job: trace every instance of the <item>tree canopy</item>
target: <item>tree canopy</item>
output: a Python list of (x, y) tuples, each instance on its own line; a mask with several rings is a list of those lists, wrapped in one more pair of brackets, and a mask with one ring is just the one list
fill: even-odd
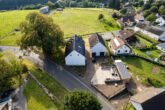
[(64, 98), (64, 110), (101, 110), (102, 107), (100, 103), (97, 99), (97, 98), (92, 95), (92, 93), (86, 91), (80, 90), (73, 90), (71, 93), (67, 94)]
[(21, 27), (22, 36), (20, 40), (18, 41), (18, 45), (20, 46), (22, 50), (29, 50), (34, 48), (42, 49), (43, 53), (49, 55), (50, 55), (55, 52), (59, 51), (62, 46), (64, 46), (64, 43), (63, 32), (58, 25), (53, 22), (52, 18), (51, 18), (46, 15), (41, 14), (37, 12), (32, 12), (26, 17), (26, 21), (21, 23), (20, 27)]

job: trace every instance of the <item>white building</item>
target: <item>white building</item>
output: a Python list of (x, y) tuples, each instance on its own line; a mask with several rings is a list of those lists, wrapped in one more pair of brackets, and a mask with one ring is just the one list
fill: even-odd
[(117, 55), (126, 54), (134, 54), (134, 53), (130, 47), (129, 48), (128, 44), (126, 44), (123, 40), (118, 37), (115, 38), (110, 41), (110, 51)]
[(94, 33), (89, 39), (90, 46), (91, 52), (92, 57), (99, 56), (105, 56), (106, 54), (106, 46), (103, 39), (98, 33)]
[(49, 6), (45, 6), (45, 7), (40, 8), (40, 13), (44, 13), (44, 14), (49, 12)]
[(165, 43), (160, 43), (162, 44), (159, 44), (155, 47), (158, 47), (156, 48), (162, 51), (163, 52), (165, 52)]
[(140, 22), (135, 26), (134, 30), (135, 32), (139, 32), (152, 38), (156, 40), (158, 40), (165, 41), (165, 31), (163, 29), (152, 26), (149, 25), (145, 23)]
[(141, 92), (133, 96), (130, 101), (132, 105), (133, 105), (136, 110), (164, 110), (165, 106), (164, 107), (165, 101), (165, 90), (163, 89), (151, 87), (149, 88), (143, 89)]
[(71, 66), (84, 66), (86, 65), (85, 50), (85, 44), (83, 40), (76, 35), (68, 41), (66, 45), (65, 54), (65, 61), (66, 65)]
[(162, 26), (164, 26), (165, 24), (165, 15), (162, 16), (158, 18), (157, 18), (155, 22), (160, 24), (157, 25)]

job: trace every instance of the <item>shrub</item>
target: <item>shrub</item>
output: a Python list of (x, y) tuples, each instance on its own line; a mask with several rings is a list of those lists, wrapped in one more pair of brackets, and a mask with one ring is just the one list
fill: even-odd
[(104, 15), (103, 14), (99, 14), (98, 18), (99, 20), (104, 19)]

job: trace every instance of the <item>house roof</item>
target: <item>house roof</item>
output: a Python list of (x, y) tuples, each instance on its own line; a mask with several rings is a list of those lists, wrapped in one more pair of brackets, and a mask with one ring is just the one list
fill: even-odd
[(123, 18), (122, 22), (125, 22), (123, 23), (130, 21), (131, 22), (135, 22), (134, 15), (128, 15), (121, 17)]
[(106, 46), (103, 39), (98, 33), (94, 33), (94, 35), (93, 33), (89, 39), (90, 48), (92, 48), (99, 42), (105, 46), (106, 48)]
[(114, 50), (116, 50), (122, 46), (125, 45), (125, 42), (121, 39), (118, 37), (115, 38), (110, 41), (110, 43), (111, 45)]
[(156, 46), (158, 46), (164, 48), (165, 48), (165, 43), (161, 43)]
[(164, 32), (164, 30), (156, 27), (150, 26), (149, 25), (145, 23), (140, 22), (135, 26), (138, 27), (152, 33), (159, 36), (163, 34)]
[(48, 6), (43, 6), (45, 7), (41, 7), (40, 10), (47, 9), (50, 7)]
[(137, 14), (135, 17), (135, 19), (141, 19), (139, 18), (144, 17), (140, 14)]
[(131, 100), (141, 104), (143, 109), (144, 110), (164, 110), (165, 98), (165, 90), (163, 89), (158, 88), (150, 87), (151, 88), (143, 89), (143, 91), (135, 95), (131, 98)]
[(120, 35), (122, 35), (120, 37), (125, 40), (128, 38), (132, 37), (136, 37), (133, 35), (135, 34), (128, 30), (122, 30), (124, 31), (120, 31)]
[(127, 70), (125, 65), (124, 64), (121, 60), (115, 60), (115, 63), (120, 75), (122, 79), (126, 79), (131, 78), (131, 77)]
[(79, 37), (77, 35), (73, 35), (75, 36), (70, 39), (69, 40), (66, 45), (65, 54), (65, 58), (67, 56), (74, 50), (83, 55), (84, 57), (85, 55), (85, 44), (83, 40)]

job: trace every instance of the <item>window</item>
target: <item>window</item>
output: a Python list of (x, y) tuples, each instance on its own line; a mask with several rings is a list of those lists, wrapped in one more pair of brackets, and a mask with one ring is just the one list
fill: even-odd
[(120, 53), (120, 50), (118, 50), (118, 53)]
[(124, 51), (127, 53), (127, 50)]

